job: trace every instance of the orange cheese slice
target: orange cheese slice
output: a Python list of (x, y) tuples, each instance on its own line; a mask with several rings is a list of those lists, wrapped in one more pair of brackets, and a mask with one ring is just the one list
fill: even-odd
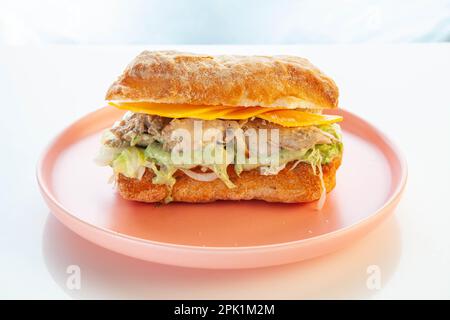
[(270, 111), (262, 114), (258, 115), (258, 117), (267, 121), (278, 124), (282, 126), (289, 127), (298, 127), (305, 126), (322, 125), (335, 123), (344, 120), (341, 116), (326, 115), (309, 113), (304, 111), (283, 109), (283, 110)]
[(287, 127), (292, 127), (307, 126), (329, 124), (342, 121), (342, 117), (338, 116), (315, 114), (297, 110), (278, 108), (252, 107), (209, 106), (199, 105), (169, 104), (164, 104), (144, 102), (133, 102), (119, 103), (109, 102), (110, 105), (121, 109), (128, 110), (139, 113), (144, 113), (172, 118), (193, 118), (205, 120), (224, 119), (237, 120), (248, 119), (253, 117), (257, 117), (276, 124)]
[[(203, 106), (195, 105), (173, 104), (160, 104), (143, 102), (121, 103), (116, 103), (110, 102), (109, 104), (120, 109), (128, 110), (133, 112), (140, 113), (145, 113), (164, 117), (175, 118), (200, 118), (200, 114), (204, 113), (205, 120), (209, 120), (216, 119), (216, 114), (220, 114), (220, 112), (223, 112), (224, 107), (220, 106)], [(226, 112), (231, 112), (230, 108), (226, 108)]]
[(257, 117), (262, 114), (272, 110), (272, 111), (279, 110), (278, 108), (253, 107), (234, 107), (232, 108), (232, 112), (226, 114), (220, 117), (222, 119), (239, 120), (248, 119), (253, 117)]

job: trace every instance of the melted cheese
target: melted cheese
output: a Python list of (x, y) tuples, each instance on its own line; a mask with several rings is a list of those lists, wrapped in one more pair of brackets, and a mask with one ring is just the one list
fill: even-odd
[(341, 121), (344, 119), (340, 116), (325, 115), (319, 114), (315, 114), (297, 110), (290, 110), (285, 109), (279, 110), (266, 112), (262, 114), (258, 115), (258, 117), (267, 121), (281, 125), (287, 127), (298, 127), (303, 126), (322, 125), (329, 124)]
[(109, 102), (110, 105), (118, 108), (132, 111), (138, 113), (144, 113), (172, 118), (195, 118), (205, 120), (223, 119), (238, 120), (248, 119), (253, 117), (257, 117), (276, 124), (287, 127), (296, 127), (329, 124), (342, 121), (342, 117), (336, 116), (317, 114), (296, 110), (279, 108), (251, 107), (208, 106), (196, 105), (172, 104), (164, 104), (144, 102), (133, 102), (119, 103)]

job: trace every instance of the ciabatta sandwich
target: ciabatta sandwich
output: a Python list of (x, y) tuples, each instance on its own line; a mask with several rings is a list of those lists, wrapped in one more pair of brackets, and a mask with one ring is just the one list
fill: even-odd
[(322, 110), (338, 108), (338, 90), (334, 82), (305, 59), (291, 56), (214, 56), (168, 51), (144, 51), (131, 62), (120, 77), (110, 87), (106, 96), (109, 106), (128, 111), (103, 136), (99, 162), (112, 166), (119, 193), (126, 199), (147, 202), (209, 202), (217, 200), (244, 200), (257, 199), (272, 202), (307, 202), (324, 199), (325, 194), (334, 188), (336, 171), (340, 165), (343, 147), (338, 122), (343, 119), (339, 116), (324, 115)]

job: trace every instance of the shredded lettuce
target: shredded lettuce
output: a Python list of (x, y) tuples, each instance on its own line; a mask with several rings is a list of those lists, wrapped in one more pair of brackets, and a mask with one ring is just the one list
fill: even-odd
[(239, 163), (238, 163), (234, 165), (234, 169), (237, 176), (240, 177), (240, 175), (244, 169), (243, 170), (243, 165)]
[(314, 149), (318, 150), (320, 153), (322, 159), (322, 163), (327, 164), (333, 160), (336, 157), (342, 153), (343, 146), (341, 142), (337, 142), (333, 144), (323, 144), (315, 146)]
[(216, 174), (225, 184), (228, 188), (234, 188), (236, 187), (234, 183), (229, 179), (229, 176), (227, 170), (228, 165), (226, 164), (215, 164), (210, 167)]
[[(169, 184), (172, 180), (168, 178), (169, 174), (174, 174), (177, 169), (189, 169), (197, 165), (187, 165), (189, 164), (177, 165), (173, 164), (170, 152), (163, 149), (161, 143), (154, 142), (148, 146), (145, 150), (145, 156), (149, 159), (153, 160), (157, 164), (161, 164), (165, 169), (167, 174), (164, 177), (165, 184)], [(228, 164), (232, 163), (233, 159), (224, 158), (224, 164), (204, 164), (203, 166), (210, 169), (230, 188), (236, 187), (229, 178), (227, 171)], [(157, 182), (158, 181), (163, 181), (162, 178), (158, 178)], [(227, 154), (228, 153), (223, 152), (225, 158)], [(154, 169), (155, 175), (157, 175)]]
[[(163, 145), (159, 142), (153, 140), (145, 149), (137, 145), (131, 147), (121, 148), (112, 148), (103, 146), (100, 153), (101, 165), (111, 165), (115, 174), (122, 174), (128, 177), (140, 179), (144, 173), (146, 168), (152, 169), (154, 176), (152, 182), (156, 184), (168, 185), (170, 192), (165, 202), (171, 201), (171, 191), (176, 181), (174, 175), (178, 169), (191, 169), (197, 166), (213, 171), (223, 182), (229, 188), (235, 187), (234, 183), (230, 180), (227, 170), (229, 165), (234, 163), (236, 155), (231, 154), (231, 159), (228, 152), (224, 152), (224, 164), (207, 163), (191, 164), (174, 164), (171, 158), (171, 153), (163, 148)], [(319, 126), (319, 128), (337, 139), (331, 144), (321, 144), (309, 149), (297, 150), (293, 150), (281, 149), (279, 155), (279, 163), (275, 166), (264, 164), (234, 164), (234, 168), (235, 172), (238, 176), (244, 171), (259, 168), (262, 175), (273, 175), (284, 169), (287, 163), (295, 161), (294, 165), (291, 169), (295, 168), (298, 163), (302, 162), (310, 164), (314, 171), (314, 174), (321, 176), (321, 164), (327, 164), (342, 153), (343, 146), (341, 140), (340, 129), (338, 125)], [(139, 143), (138, 138), (133, 143)]]
[(163, 149), (161, 144), (155, 142), (147, 146), (144, 153), (145, 153), (146, 158), (155, 160), (156, 163), (165, 165), (166, 166), (172, 166), (173, 164), (171, 158), (171, 154), (167, 151)]
[(317, 171), (318, 167), (321, 167), (323, 160), (320, 150), (317, 148), (313, 148), (308, 151), (306, 156), (305, 157), (304, 161), (310, 164), (312, 168), (315, 175), (317, 175)]
[(167, 203), (172, 201), (172, 191), (173, 187), (176, 182), (176, 180), (173, 176), (177, 169), (172, 166), (170, 166), (160, 165), (159, 170), (157, 167), (155, 163), (153, 162), (148, 162), (147, 167), (151, 169), (155, 175), (152, 180), (153, 185), (154, 184), (160, 184), (167, 185), (169, 189), (169, 191), (167, 197), (163, 200)]
[(111, 165), (113, 169), (115, 174), (122, 174), (130, 178), (134, 178), (141, 179), (145, 171), (145, 166), (147, 162), (143, 149), (135, 147), (129, 147), (122, 150), (118, 156), (112, 161)]
[(228, 188), (234, 188), (236, 187), (234, 183), (229, 179), (229, 176), (227, 171), (228, 167), (228, 165), (234, 162), (234, 159), (235, 155), (231, 153), (231, 157), (224, 147), (222, 145), (221, 154), (223, 155), (221, 163), (217, 164), (216, 163), (212, 164), (205, 164), (205, 168), (206, 167), (212, 170), (222, 181)]
[[(159, 184), (165, 184), (172, 187), (175, 182), (173, 175), (178, 169), (190, 169), (197, 165), (176, 165), (172, 162), (170, 152), (163, 149), (161, 144), (155, 141), (145, 149), (137, 147), (130, 147), (123, 149), (115, 149), (109, 148), (107, 152), (110, 164), (113, 168), (115, 173), (120, 173), (128, 177), (134, 178), (141, 177), (146, 166), (153, 170), (155, 176), (152, 183)], [(262, 174), (269, 175), (276, 174), (284, 168), (286, 164), (292, 161), (303, 162), (311, 164), (313, 168), (317, 168), (319, 164), (327, 164), (342, 152), (342, 143), (336, 142), (333, 144), (327, 144), (317, 145), (310, 149), (298, 150), (288, 150), (284, 149), (280, 150), (280, 157), (278, 166), (274, 167), (257, 164), (238, 164), (234, 165), (234, 169), (238, 177), (245, 170), (251, 170), (259, 167)], [(231, 159), (226, 159), (223, 164), (198, 164), (215, 172), (220, 179), (231, 189), (235, 186), (229, 178), (227, 171), (228, 165), (232, 163)], [(110, 161), (113, 156), (117, 156), (114, 160)]]
[(168, 167), (164, 165), (159, 165), (159, 169), (154, 162), (148, 162), (147, 165), (148, 168), (152, 169), (155, 175), (152, 181), (155, 184), (165, 184), (171, 187), (175, 184), (176, 180), (173, 176), (177, 169), (173, 167)]
[(332, 124), (330, 125), (324, 125), (318, 126), (319, 129), (334, 136), (334, 137), (340, 141), (342, 138), (341, 129), (339, 125), (337, 124)]
[[(167, 203), (172, 201), (172, 189), (176, 181), (176, 180), (173, 176), (177, 170), (173, 163), (171, 159), (171, 154), (163, 149), (161, 143), (153, 142), (147, 146), (144, 152), (145, 156), (149, 162), (148, 162), (147, 166), (152, 170), (155, 175), (152, 180), (152, 183), (156, 184), (160, 184), (167, 185), (169, 188), (168, 196), (163, 200)], [(159, 167), (158, 169), (157, 164)]]

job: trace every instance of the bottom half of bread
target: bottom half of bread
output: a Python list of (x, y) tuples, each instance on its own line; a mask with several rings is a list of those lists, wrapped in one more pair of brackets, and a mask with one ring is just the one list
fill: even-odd
[[(254, 199), (272, 202), (282, 202), (286, 203), (307, 202), (318, 200), (322, 192), (322, 186), (319, 175), (315, 173), (310, 164), (300, 163), (292, 169), (293, 163), (289, 163), (286, 167), (276, 175), (261, 175), (258, 169), (242, 172), (238, 177), (230, 165), (229, 173), (230, 180), (235, 184), (236, 188), (229, 188), (219, 179), (208, 182), (197, 181), (179, 171), (175, 174), (176, 182), (171, 191), (172, 201), (185, 202), (210, 202), (218, 200), (250, 200)], [(151, 179), (155, 176), (152, 171), (147, 169), (141, 180), (129, 178), (119, 174), (117, 178), (118, 191), (124, 199), (146, 202), (163, 202), (170, 193), (170, 189), (165, 185), (153, 184)], [(336, 183), (336, 171), (341, 163), (342, 158), (338, 157), (326, 165), (322, 165), (323, 179), (327, 193), (331, 191)]]

